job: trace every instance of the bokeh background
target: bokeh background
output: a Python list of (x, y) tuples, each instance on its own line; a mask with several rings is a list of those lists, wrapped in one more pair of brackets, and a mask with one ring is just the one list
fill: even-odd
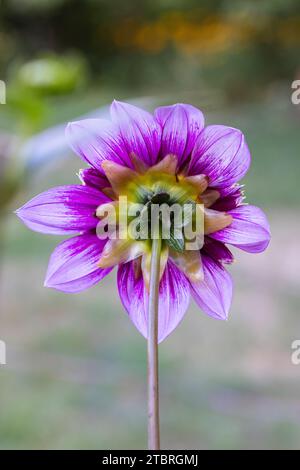
[(13, 211), (34, 195), (52, 185), (77, 183), (76, 171), (83, 164), (67, 150), (63, 136), (64, 123), (89, 113), (105, 115), (113, 98), (135, 102), (151, 110), (156, 106), (180, 101), (195, 104), (205, 112), (208, 123), (221, 123), (240, 128), (246, 134), (253, 158), (251, 170), (245, 179), (247, 201), (262, 207), (269, 216), (273, 238), (267, 253), (257, 255), (237, 253), (237, 261), (230, 269), (236, 283), (230, 321), (219, 322), (207, 317), (192, 304), (182, 324), (160, 347), (162, 446), (173, 449), (245, 449), (249, 448), (290, 449), (300, 448), (300, 367), (291, 364), (291, 343), (300, 336), (299, 264), (300, 258), (299, 178), (300, 174), (299, 141), (300, 107), (291, 103), (291, 82), (300, 77), (300, 2), (296, 0), (5, 0), (1, 2), (0, 55), (0, 77), (7, 85), (6, 105), (0, 105), (0, 226), (1, 255), (0, 298), (0, 338), (7, 343), (7, 366), (1, 366), (0, 449), (117, 449), (144, 448), (146, 443), (146, 343), (130, 323), (120, 304), (113, 274), (88, 292), (72, 296), (45, 289), (43, 283), (48, 257), (61, 238), (32, 233), (16, 219)]

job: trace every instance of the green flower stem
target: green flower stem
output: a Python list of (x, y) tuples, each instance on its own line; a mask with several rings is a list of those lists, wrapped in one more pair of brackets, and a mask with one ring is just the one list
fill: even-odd
[(160, 450), (159, 409), (158, 357), (158, 320), (159, 288), (160, 268), (161, 246), (162, 244), (160, 237), (152, 240), (152, 251), (151, 258), (150, 281), (149, 307), (148, 314), (148, 450)]

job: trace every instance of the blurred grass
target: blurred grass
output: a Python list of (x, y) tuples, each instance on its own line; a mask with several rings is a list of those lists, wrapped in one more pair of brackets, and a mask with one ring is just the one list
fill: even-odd
[[(161, 347), (161, 379), (162, 439), (164, 448), (299, 448), (300, 425), (299, 421), (300, 399), (299, 369), (290, 363), (291, 343), (299, 330), (298, 262), (300, 253), (298, 239), (300, 224), (298, 205), (300, 201), (297, 178), (300, 173), (299, 150), (299, 114), (297, 108), (290, 105), (284, 92), (264, 102), (225, 108), (220, 112), (215, 106), (205, 105), (208, 123), (223, 123), (241, 128), (246, 134), (253, 160), (251, 170), (245, 181), (248, 201), (263, 207), (270, 217), (273, 239), (271, 246), (265, 254), (254, 256), (238, 253), (238, 261), (231, 269), (236, 288), (230, 321), (226, 323), (215, 321), (205, 316), (192, 304), (182, 324)], [(7, 218), (5, 256), (2, 268), (1, 337), (7, 344), (8, 364), (0, 370), (1, 388), (0, 448), (26, 449), (31, 448), (144, 448), (146, 441), (146, 360), (145, 341), (135, 330), (122, 310), (113, 274), (88, 292), (72, 296), (44, 289), (42, 285), (49, 255), (60, 238), (31, 233), (11, 214)], [(67, 160), (52, 172), (33, 179), (14, 204), (19, 205), (38, 192), (62, 182), (69, 184), (76, 181), (76, 170), (83, 164), (75, 157)], [(51, 122), (68, 119), (85, 111), (96, 99), (59, 100)], [(193, 103), (201, 107), (201, 99), (196, 97)], [(187, 101), (184, 96), (177, 95), (176, 101)]]

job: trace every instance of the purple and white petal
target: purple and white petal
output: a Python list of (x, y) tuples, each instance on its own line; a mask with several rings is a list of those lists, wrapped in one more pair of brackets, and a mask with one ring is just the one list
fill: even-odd
[(264, 213), (260, 208), (250, 205), (242, 205), (228, 212), (233, 218), (231, 225), (220, 231), (210, 234), (211, 237), (222, 242), (231, 244), (245, 251), (252, 253), (258, 253), (264, 251), (267, 247), (270, 241), (270, 226)]
[(97, 206), (110, 201), (108, 197), (94, 188), (81, 185), (71, 185), (52, 188), (36, 196), (15, 212), (19, 218), (31, 229), (38, 232), (57, 235), (68, 234), (73, 234), (89, 230), (96, 227), (98, 220), (95, 215)]
[(203, 248), (202, 248), (200, 253), (205, 254), (214, 260), (221, 263), (230, 264), (234, 261), (234, 259), (233, 255), (226, 245), (223, 243), (213, 239), (209, 236), (205, 236)]
[(217, 210), (222, 212), (226, 212), (235, 208), (241, 205), (244, 199), (243, 186), (239, 185), (235, 185), (228, 188), (222, 188), (220, 191), (220, 196), (218, 200), (211, 206), (212, 209)]
[(168, 154), (173, 154), (177, 156), (179, 161), (179, 166), (183, 164), (191, 153), (197, 139), (204, 126), (204, 116), (200, 110), (188, 104), (176, 104), (171, 106), (166, 106), (160, 107), (155, 110), (155, 117), (162, 128), (162, 139), (161, 154), (162, 158)]
[(129, 155), (133, 153), (148, 165), (152, 165), (156, 163), (161, 143), (161, 128), (151, 114), (133, 105), (121, 102), (114, 101), (111, 106), (111, 116), (114, 123), (118, 126), (120, 134), (123, 139), (124, 145)]
[(191, 161), (189, 167), (189, 175), (202, 174), (207, 175), (210, 179), (209, 186), (220, 188), (230, 186), (240, 180), (246, 173), (250, 165), (250, 153), (243, 134), (237, 129), (220, 125), (212, 125), (204, 128), (197, 140), (191, 157)]
[[(190, 293), (189, 283), (183, 273), (169, 260), (160, 283), (159, 294), (158, 334), (158, 341), (161, 342), (176, 328), (182, 319), (189, 305)], [(118, 286), (120, 297), (124, 307), (128, 313), (131, 320), (136, 327), (145, 338), (147, 338), (148, 327), (147, 327), (149, 295), (144, 285), (143, 277), (141, 275), (137, 277), (134, 268), (133, 261), (120, 266), (118, 272)]]
[(101, 173), (104, 173), (101, 165), (104, 160), (111, 160), (119, 164), (132, 167), (132, 164), (124, 145), (122, 138), (116, 125), (110, 121), (102, 119), (88, 119), (69, 123), (65, 131), (67, 140), (73, 151)]
[(195, 301), (206, 314), (216, 319), (223, 320), (227, 320), (232, 298), (232, 279), (229, 273), (224, 269), (222, 265), (206, 255), (202, 255), (203, 268), (204, 274), (204, 280), (197, 283), (191, 283), (191, 292)]
[(101, 269), (97, 266), (106, 241), (98, 239), (95, 233), (87, 233), (82, 235), (68, 239), (59, 244), (51, 255), (44, 285), (67, 293), (77, 293), (91, 287), (98, 282), (110, 272), (112, 268)]
[(86, 169), (81, 169), (78, 174), (79, 177), (83, 184), (100, 190), (104, 188), (110, 187), (110, 184), (108, 180), (105, 175), (101, 173), (97, 170), (93, 168), (84, 168)]

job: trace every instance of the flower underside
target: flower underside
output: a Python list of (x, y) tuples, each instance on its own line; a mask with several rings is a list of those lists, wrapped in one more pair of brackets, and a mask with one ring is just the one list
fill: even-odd
[[(131, 157), (133, 165), (133, 169), (119, 165), (111, 161), (106, 161), (101, 164), (112, 187), (104, 188), (103, 192), (111, 197), (112, 204), (120, 220), (123, 209), (120, 202), (125, 198), (128, 203), (126, 207), (127, 217), (129, 221), (134, 217), (129, 216), (132, 208), (136, 203), (143, 208), (140, 212), (141, 220), (146, 220), (148, 237), (141, 239), (134, 237), (126, 224), (124, 237), (108, 241), (99, 262), (99, 267), (104, 268), (110, 267), (130, 259), (135, 259), (136, 269), (137, 274), (142, 271), (146, 286), (149, 287), (149, 278), (152, 238), (160, 235), (163, 239), (160, 275), (162, 276), (169, 256), (192, 282), (200, 281), (203, 277), (201, 258), (199, 250), (202, 247), (196, 244), (194, 250), (188, 249), (183, 229), (179, 235), (174, 226), (174, 213), (170, 211), (168, 220), (159, 213), (159, 220), (153, 220), (151, 209), (155, 206), (161, 207), (165, 206), (172, 207), (176, 205), (185, 209), (185, 217), (183, 221), (183, 225), (189, 222), (194, 225), (196, 214), (196, 205), (202, 212), (202, 223), (201, 232), (197, 236), (203, 236), (217, 231), (229, 226), (233, 218), (224, 212), (216, 211), (208, 208), (220, 198), (220, 193), (216, 190), (208, 189), (209, 179), (205, 174), (189, 176), (177, 171), (178, 165), (177, 157), (171, 154), (167, 155), (157, 164), (148, 168), (144, 165), (137, 164), (138, 158), (134, 153)], [(96, 214), (101, 221), (105, 208), (102, 204)], [(169, 237), (163, 238), (162, 233), (166, 224), (169, 229)], [(157, 233), (153, 235), (155, 221)]]
[[(191, 296), (206, 315), (223, 320), (228, 318), (233, 289), (231, 276), (224, 266), (233, 262), (230, 245), (252, 254), (265, 251), (270, 239), (270, 228), (265, 214), (256, 206), (245, 204), (241, 181), (249, 169), (251, 156), (243, 133), (238, 129), (222, 125), (206, 125), (203, 113), (192, 105), (179, 103), (169, 106), (158, 107), (152, 114), (133, 105), (114, 101), (110, 108), (110, 119), (88, 119), (69, 123), (66, 129), (66, 137), (72, 149), (88, 166), (80, 171), (81, 184), (61, 186), (49, 189), (33, 198), (17, 210), (17, 215), (32, 230), (47, 234), (69, 236), (52, 252), (44, 285), (68, 293), (78, 293), (98, 283), (118, 265), (117, 282), (121, 301), (130, 318), (138, 330), (147, 338), (148, 331), (149, 282), (152, 242), (158, 235), (161, 239), (158, 329), (158, 341), (165, 339), (177, 326), (185, 315)], [(112, 225), (108, 216), (114, 212), (115, 218), (114, 229), (117, 237), (109, 237)], [(178, 222), (175, 206), (185, 216)], [(164, 229), (169, 229), (170, 237), (165, 237)], [(135, 209), (137, 205), (139, 212), (138, 218)]]

